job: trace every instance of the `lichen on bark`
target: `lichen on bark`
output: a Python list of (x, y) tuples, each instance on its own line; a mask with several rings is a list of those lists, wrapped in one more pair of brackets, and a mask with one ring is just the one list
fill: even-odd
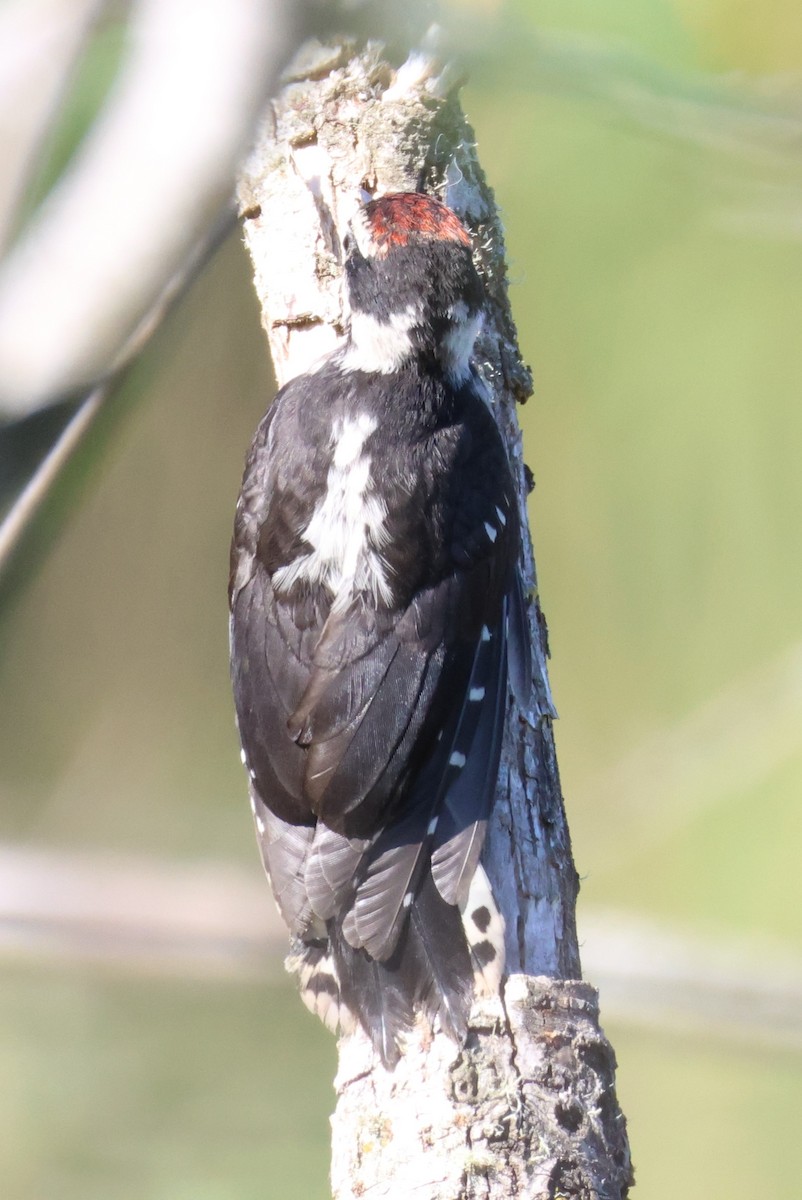
[[(523, 548), (534, 646), (534, 687), (526, 712), (510, 702), (502, 766), (483, 860), (507, 924), (507, 980), (501, 996), (474, 1003), (466, 1045), (459, 1049), (443, 1032), (416, 1027), (397, 1068), (385, 1071), (361, 1030), (341, 1039), (333, 1133), (332, 1181), (334, 1200), (363, 1196), (429, 1200), (518, 1197), (534, 1200), (622, 1200), (632, 1177), (625, 1125), (614, 1093), (615, 1054), (599, 1026), (596, 992), (581, 979), (575, 920), (577, 881), (560, 787), (552, 728), (555, 713), (548, 684), (546, 625), (539, 605), (533, 554), (528, 535)], [(479, 163), (475, 140), (444, 69), (421, 53), (396, 70), (383, 59), (379, 45), (307, 44), (286, 74), (239, 183), (240, 208), (278, 383), (303, 371), (344, 336), (341, 236), (364, 195), (421, 189), (437, 195), (453, 207), (471, 231), (488, 298), (488, 315), (476, 348), (477, 364), (489, 390), (518, 481), (522, 517), (526, 526), (527, 479), (515, 407), (531, 393), (531, 375), (521, 358), (509, 303), (502, 227), (493, 196)]]

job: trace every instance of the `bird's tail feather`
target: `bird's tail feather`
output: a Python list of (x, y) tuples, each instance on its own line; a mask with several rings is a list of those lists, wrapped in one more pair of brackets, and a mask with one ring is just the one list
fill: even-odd
[(458, 1043), (464, 1039), (473, 993), (473, 966), (459, 910), (442, 899), (432, 879), (431, 872), (427, 871), (411, 903), (409, 915), (392, 955), (384, 962), (374, 960), (362, 949), (354, 949), (346, 940), (336, 919), (329, 922), (331, 954), (340, 990), (340, 1005), (355, 1014), (372, 1041), (386, 1067), (392, 1068), (398, 1060), (405, 1035), (413, 1028), (416, 1011), (422, 1011), (431, 1023), (438, 1019), (441, 1025)]

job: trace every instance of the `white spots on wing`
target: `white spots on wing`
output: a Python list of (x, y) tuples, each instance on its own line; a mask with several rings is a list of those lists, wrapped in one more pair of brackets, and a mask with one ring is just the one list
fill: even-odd
[(414, 897), (412, 892), (407, 892), (403, 899), (402, 905), (404, 909), (408, 909), (411, 907)]
[(507, 517), (504, 511), (497, 505), (495, 510), (498, 520), (502, 528), (506, 526), (507, 522)]
[(250, 804), (252, 812), (255, 818), (257, 812), (255, 795), (251, 794), (250, 799)]
[(259, 834), (264, 836), (266, 827), (264, 821), (260, 815), (256, 815), (255, 820), (256, 826)]
[(248, 764), (247, 761), (247, 757), (244, 748), (241, 748), (240, 753), (240, 759), (241, 763), (245, 768)]
[(488, 642), (492, 639), (492, 635), (488, 627), (486, 626), (482, 626), (481, 633), (480, 637), (482, 642)]
[(436, 814), (430, 821), (427, 827), (427, 835), (429, 836), (433, 835), (436, 830), (438, 822), (438, 817)]
[(478, 702), (484, 699), (486, 692), (485, 687), (472, 687), (469, 692), (469, 702)]
[(449, 765), (453, 766), (461, 770), (465, 766), (466, 760), (466, 755), (455, 750), (451, 755), (449, 761)]
[(251, 768), (250, 767), (248, 772), (250, 779), (255, 782), (256, 780), (256, 772)]
[(486, 533), (491, 542), (495, 542), (498, 535), (498, 530), (493, 525), (488, 522), (484, 522), (484, 528)]
[(354, 417), (336, 421), (333, 430), (333, 450), (325, 491), (301, 536), (314, 548), (310, 553), (299, 557), (275, 572), (273, 582), (278, 590), (287, 591), (300, 579), (327, 586), (333, 595), (335, 608), (346, 607), (354, 594), (363, 591), (371, 592), (376, 602), (391, 603), (393, 594), (380, 550), (388, 542), (385, 522), (387, 510), (379, 495), (369, 492), (371, 458), (364, 453), (365, 443), (379, 425), (375, 418), (365, 412)]
[(393, 313), (385, 320), (380, 320), (364, 312), (353, 311), (351, 315), (349, 343), (341, 361), (343, 370), (385, 374), (395, 372), (413, 351), (413, 343), (410, 332), (420, 320), (421, 314), (417, 305), (409, 305), (403, 310)]

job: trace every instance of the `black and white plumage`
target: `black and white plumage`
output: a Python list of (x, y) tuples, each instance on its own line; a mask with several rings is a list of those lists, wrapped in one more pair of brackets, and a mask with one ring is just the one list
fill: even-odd
[(292, 934), (291, 965), (299, 976), (305, 1000), (333, 1029), (361, 1022), (388, 1066), (396, 1062), (404, 1035), (420, 1011), (462, 1040), (475, 985), (497, 989), (503, 965), (503, 925), (479, 861), (495, 786), (510, 674), (525, 688), (529, 654), (517, 563), (520, 537), (515, 492), (504, 446), (469, 359), (481, 317), (483, 294), (464, 227), (444, 204), (417, 194), (391, 194), (364, 206), (344, 243), (351, 314), (347, 345), (282, 388), (257, 430), (246, 464), (232, 547), (231, 604), (232, 675), (240, 735), (263, 859), (279, 909)]

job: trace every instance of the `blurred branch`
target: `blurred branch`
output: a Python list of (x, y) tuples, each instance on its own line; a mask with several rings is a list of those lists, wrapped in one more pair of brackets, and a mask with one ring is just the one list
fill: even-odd
[(588, 973), (604, 991), (606, 1015), (619, 1021), (659, 1031), (695, 1035), (802, 1053), (802, 957), (788, 946), (761, 937), (745, 938), (707, 925), (692, 930), (627, 912), (592, 910), (582, 916), (583, 962)]
[[(257, 872), (219, 861), (188, 864), (108, 854), (75, 853), (0, 843), (0, 954), (8, 961), (26, 961), (52, 965), (90, 963), (127, 971), (189, 976), (212, 974), (237, 980), (282, 976), (280, 961), (286, 950), (286, 931)], [(584, 913), (582, 953), (587, 972), (604, 990), (606, 1019), (646, 1028), (802, 1052), (802, 959), (785, 946), (734, 937), (719, 930), (698, 933), (623, 912), (592, 911)]]
[(93, 389), (79, 405), (56, 438), (18, 495), (12, 502), (0, 525), (0, 575), (4, 572), (11, 560), (29, 523), (44, 503), (54, 483), (81, 443), (96, 417), (109, 392), (109, 385), (102, 385)]
[(232, 193), (235, 167), (248, 141), (254, 119), (293, 43), (293, 6), (286, 0), (208, 0), (200, 7), (191, 0), (135, 0), (130, 30), (130, 51), (108, 102), (70, 167), (0, 268), (0, 411), (9, 417), (22, 415), (53, 398), (104, 377), (133, 328)]
[[(7, 565), (21, 535), (106, 404), (115, 385), (233, 222), (231, 202), (236, 164), (248, 141), (255, 116), (292, 47), (297, 13), (290, 0), (212, 0), (199, 8), (189, 0), (134, 0), (129, 32), (131, 47), (114, 90), (68, 170), (0, 266), (0, 414), (10, 422), (0, 429), (0, 468), (12, 453), (17, 459), (0, 479), (0, 573)], [(5, 122), (14, 132), (2, 173), (8, 220), (56, 109), (56, 100), (99, 6), (82, 3), (67, 14), (57, 0), (36, 0), (29, 15), (14, 5), (0, 17), (5, 39), (0, 50), (0, 90), (7, 101), (44, 90), (32, 116), (13, 109)], [(29, 66), (28, 84), (9, 68), (18, 59)], [(33, 420), (45, 404), (53, 405), (53, 420)]]
[(42, 145), (57, 113), (74, 66), (98, 16), (106, 5), (104, 0), (7, 0), (0, 12), (0, 137), (4, 158), (0, 178), (0, 253), (7, 243), (20, 202)]
[[(235, 225), (234, 207), (229, 207), (221, 213), (164, 288), (129, 338), (110, 367), (106, 378), (78, 401), (72, 414), (0, 522), (0, 578), (8, 566), (28, 525), (47, 498), (55, 482), (82, 442), (112, 392), (141, 353), (168, 313)], [(5, 431), (0, 429), (0, 444)], [(0, 486), (0, 503), (4, 499)]]
[(280, 974), (280, 956), (286, 951), (286, 932), (261, 881), (235, 866), (217, 863), (190, 866), (107, 854), (76, 854), (47, 849), (0, 845), (0, 952), (9, 957), (61, 962), (96, 962), (136, 971), (153, 971), (171, 974), (220, 973), (242, 978), (263, 973), (272, 961)]

